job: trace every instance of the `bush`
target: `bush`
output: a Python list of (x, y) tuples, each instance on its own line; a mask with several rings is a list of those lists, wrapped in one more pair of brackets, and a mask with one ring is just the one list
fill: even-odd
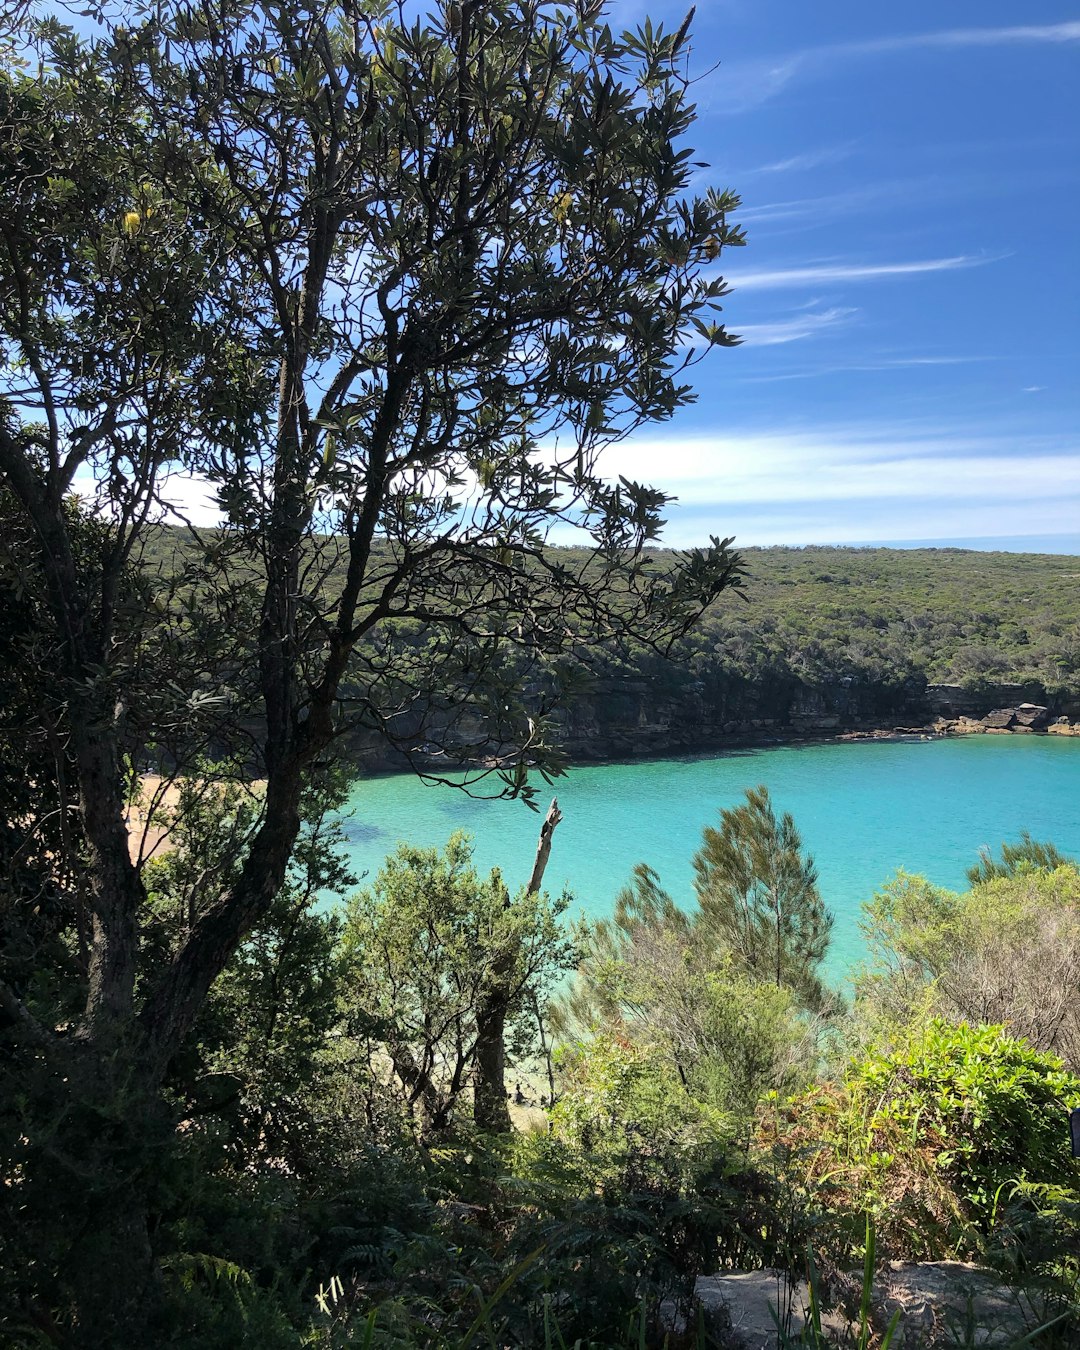
[(838, 1223), (841, 1239), (855, 1241), (867, 1211), (875, 1218), (883, 1251), (894, 1257), (939, 1259), (944, 1256), (966, 1258), (986, 1250), (1017, 1184), (1076, 1189), (1080, 1184), (1080, 1164), (1069, 1157), (1066, 1111), (1080, 1103), (1080, 1080), (1064, 1070), (1060, 1060), (1008, 1035), (1001, 1026), (954, 1025), (937, 1019), (910, 1032), (895, 1049), (853, 1062), (841, 1083), (819, 1087), (795, 1101), (765, 1134), (766, 1141), (781, 1145), (804, 1186), (815, 1189)]
[(1025, 861), (1012, 874), (1004, 874), (986, 859), (970, 875), (983, 878), (963, 895), (936, 888), (921, 877), (900, 872), (867, 906), (864, 927), (875, 964), (859, 983), (859, 1013), (864, 1024), (878, 1017), (910, 1023), (933, 1013), (955, 1022), (1000, 1023), (1038, 1049), (1059, 1054), (1070, 1071), (1080, 1072), (1080, 1010), (1075, 993), (1080, 985), (1080, 872), (1073, 863), (1044, 867)]

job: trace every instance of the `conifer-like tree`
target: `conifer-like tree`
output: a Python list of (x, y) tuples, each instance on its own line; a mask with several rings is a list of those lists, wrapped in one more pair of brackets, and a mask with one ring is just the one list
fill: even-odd
[(1007, 841), (1002, 841), (999, 858), (995, 858), (989, 846), (984, 845), (979, 852), (979, 862), (968, 868), (966, 874), (969, 885), (973, 887), (990, 882), (995, 879), (1012, 877), (1025, 868), (1034, 871), (1053, 871), (1060, 867), (1072, 864), (1074, 860), (1061, 852), (1053, 843), (1034, 840), (1029, 830), (1022, 830), (1019, 842), (1011, 844)]
[(766, 787), (762, 785), (746, 791), (746, 802), (720, 812), (720, 827), (704, 829), (702, 846), (694, 857), (695, 884), (703, 928), (726, 946), (749, 975), (791, 988), (809, 1008), (819, 1008), (824, 997), (818, 971), (828, 946), (833, 921), (819, 894), (817, 870), (811, 857), (803, 852), (802, 839), (789, 812), (778, 818)]

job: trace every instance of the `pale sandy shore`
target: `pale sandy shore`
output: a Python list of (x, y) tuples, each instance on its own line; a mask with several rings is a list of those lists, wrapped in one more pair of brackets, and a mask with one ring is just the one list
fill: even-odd
[[(141, 863), (160, 856), (172, 847), (171, 838), (181, 801), (181, 779), (164, 779), (154, 773), (140, 777), (138, 798), (128, 806), (126, 815), (129, 837), (129, 851), (133, 861)], [(255, 796), (265, 789), (265, 780), (252, 780), (244, 785)], [(212, 791), (214, 784), (204, 784), (207, 791)]]

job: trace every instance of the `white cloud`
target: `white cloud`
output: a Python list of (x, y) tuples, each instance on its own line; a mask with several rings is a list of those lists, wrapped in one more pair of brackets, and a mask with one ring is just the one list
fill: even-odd
[(883, 356), (877, 359), (860, 362), (842, 362), (822, 364), (782, 373), (745, 376), (742, 382), (747, 384), (783, 382), (793, 380), (815, 378), (842, 373), (865, 373), (928, 367), (964, 365), (1000, 359), (987, 356), (927, 356), (895, 357)]
[(611, 450), (602, 465), (604, 472), (649, 482), (677, 497), (663, 541), (676, 546), (702, 543), (710, 533), (737, 534), (743, 543), (853, 542), (868, 539), (948, 538), (1073, 532), (1080, 507), (1080, 441), (909, 424), (883, 432), (857, 426), (773, 433), (757, 431), (677, 438), (632, 440)]
[[(178, 470), (160, 475), (157, 482), (158, 517), (170, 523), (188, 523), (198, 528), (209, 528), (221, 523), (222, 513), (217, 501), (215, 487), (205, 478)], [(73, 484), (73, 492), (92, 503), (95, 509), (108, 514), (110, 507), (106, 487), (94, 478), (92, 470), (84, 465), (76, 474)]]
[[(969, 177), (961, 181), (954, 172), (948, 176), (910, 178), (882, 181), (822, 196), (798, 198), (755, 204), (751, 198), (737, 212), (739, 224), (769, 225), (809, 216), (819, 221), (841, 216), (848, 217), (854, 212), (894, 206), (898, 202), (916, 199), (925, 202), (932, 196), (953, 195), (958, 191), (970, 192), (973, 185)], [(986, 190), (1000, 191), (1000, 181), (988, 175), (986, 179)]]
[(1045, 390), (1047, 386), (1037, 385), (1033, 385), (1031, 386), (1027, 386), (1023, 388), (1022, 392), (1031, 393), (1041, 392)]
[(739, 326), (738, 333), (748, 345), (761, 346), (781, 345), (813, 336), (827, 329), (835, 328), (843, 324), (858, 311), (853, 308), (834, 307), (823, 311), (813, 312), (803, 311), (788, 319)]
[(1069, 21), (1055, 24), (1003, 26), (991, 28), (964, 28), (925, 33), (902, 34), (861, 41), (819, 46), (773, 58), (763, 58), (721, 67), (714, 86), (712, 105), (721, 111), (740, 112), (759, 106), (778, 94), (799, 75), (825, 74), (841, 61), (920, 50), (977, 48), (1017, 45), (1060, 45), (1080, 42), (1080, 21)]
[(853, 153), (851, 144), (841, 146), (825, 147), (795, 155), (751, 169), (747, 172), (753, 174), (769, 174), (799, 171), (805, 171), (840, 161)]
[(870, 264), (843, 262), (825, 262), (809, 265), (745, 273), (725, 274), (727, 280), (735, 289), (772, 289), (834, 282), (870, 280), (949, 271), (980, 266), (1000, 259), (992, 256), (958, 255), (958, 256), (909, 262)]
[(690, 547), (703, 544), (710, 534), (736, 537), (736, 546), (832, 544), (860, 544), (870, 539), (883, 543), (899, 543), (916, 539), (946, 543), (967, 540), (1007, 539), (1022, 536), (1077, 536), (1076, 515), (1042, 501), (1006, 502), (994, 497), (970, 497), (950, 500), (867, 501), (858, 503), (858, 511), (848, 502), (838, 508), (827, 502), (793, 508), (748, 508), (720, 502), (690, 518), (674, 514), (662, 542), (669, 547)]
[(955, 48), (1026, 44), (1056, 44), (1080, 42), (1080, 21), (1067, 21), (1056, 24), (1004, 26), (995, 28), (964, 28), (922, 34), (902, 35), (860, 43), (841, 44), (837, 50), (848, 48), (857, 54), (906, 50), (916, 48)]

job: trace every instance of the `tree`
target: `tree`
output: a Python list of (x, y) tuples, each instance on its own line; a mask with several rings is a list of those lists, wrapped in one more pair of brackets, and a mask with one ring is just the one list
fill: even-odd
[[(167, 1092), (187, 1121), (189, 1135), (208, 1122), (208, 1133), (223, 1141), (237, 1168), (256, 1175), (260, 1168), (287, 1169), (289, 1175), (309, 1178), (316, 1170), (334, 1067), (327, 1049), (336, 1042), (344, 961), (340, 948), (341, 918), (318, 904), (320, 895), (345, 892), (357, 879), (340, 861), (341, 829), (333, 813), (342, 806), (345, 784), (333, 780), (307, 790), (302, 805), (303, 824), (284, 884), (270, 908), (237, 949), (210, 994), (181, 1053), (173, 1058), (166, 1081)], [(170, 849), (144, 869), (149, 899), (142, 927), (148, 967), (154, 947), (167, 960), (172, 945), (168, 935), (193, 923), (208, 870), (226, 874), (239, 866), (259, 802), (259, 791), (237, 785), (187, 779), (180, 787), (182, 799)]]
[(578, 1055), (587, 1062), (595, 1045), (603, 1056), (606, 1037), (622, 1038), (665, 1065), (689, 1099), (720, 1113), (726, 1131), (745, 1140), (763, 1094), (769, 1091), (786, 1093), (801, 1085), (818, 1057), (819, 1018), (807, 1017), (800, 994), (784, 983), (777, 984), (771, 971), (747, 967), (742, 955), (719, 940), (708, 913), (686, 914), (663, 889), (656, 873), (642, 863), (617, 898), (612, 919), (598, 922), (590, 932), (574, 986), (556, 1007), (562, 1029), (581, 1042)]
[(827, 950), (833, 920), (817, 889), (817, 873), (812, 858), (802, 852), (802, 840), (789, 813), (777, 818), (766, 786), (746, 791), (746, 803), (720, 811), (721, 828), (705, 827), (702, 846), (694, 858), (695, 884), (704, 929), (715, 934), (745, 972), (792, 989), (809, 1009), (819, 1009), (825, 998), (818, 971)]
[(972, 1023), (1002, 1023), (1038, 1050), (1058, 1053), (1072, 1072), (1080, 1071), (1080, 1015), (1075, 994), (1080, 982), (1080, 873), (1074, 863), (1051, 868), (1023, 865), (1011, 873), (992, 875), (961, 895), (932, 885), (923, 877), (900, 872), (867, 904), (863, 927), (873, 960), (858, 986), (857, 1012), (859, 1028), (872, 1035), (876, 1025), (885, 1036), (930, 1014)]
[(989, 847), (984, 845), (980, 850), (979, 862), (968, 868), (966, 874), (969, 885), (974, 887), (998, 878), (1016, 876), (1021, 869), (1052, 871), (1072, 864), (1072, 860), (1058, 850), (1053, 843), (1035, 841), (1028, 830), (1023, 830), (1018, 844), (1011, 844), (1006, 841), (1001, 844), (1000, 859), (995, 859)]
[[(505, 1081), (507, 1023), (520, 999), (518, 967), (522, 951), (512, 944), (502, 944), (499, 957), (492, 965), (484, 995), (477, 1009), (476, 1068), (474, 1091), (474, 1119), (479, 1128), (496, 1133), (511, 1130)], [(554, 797), (540, 829), (537, 851), (525, 895), (539, 895), (551, 849), (554, 832), (563, 816)], [(541, 1048), (546, 1052), (548, 1041), (545, 1025), (545, 1010), (540, 1001), (540, 990), (533, 981), (525, 994), (535, 1014)], [(511, 903), (507, 892), (504, 904), (507, 909)]]
[(498, 869), (482, 880), (471, 866), (471, 848), (465, 835), (454, 834), (444, 852), (401, 845), (368, 889), (351, 900), (345, 930), (349, 990), (346, 997), (348, 1025), (374, 1061), (385, 1055), (405, 1104), (427, 1132), (445, 1131), (478, 1076), (478, 1053), (492, 987), (497, 986), (512, 1040), (527, 1053), (535, 1039), (534, 1009), (548, 997), (552, 983), (574, 965), (574, 947), (557, 922), (565, 903), (555, 904), (535, 890), (526, 889), (511, 899)]
[[(152, 1282), (145, 1202), (146, 1140), (169, 1134), (159, 1086), (221, 970), (280, 892), (300, 825), (301, 793), (350, 726), (369, 726), (409, 749), (428, 714), (465, 759), (473, 752), (450, 734), (463, 708), (479, 721), (506, 789), (527, 794), (529, 763), (551, 764), (543, 720), (551, 700), (527, 677), (555, 655), (625, 631), (660, 647), (739, 577), (738, 560), (720, 540), (657, 575), (641, 550), (659, 532), (663, 494), (599, 474), (598, 451), (644, 422), (668, 417), (692, 396), (682, 374), (698, 350), (735, 341), (711, 317), (726, 287), (700, 268), (740, 239), (727, 193), (691, 200), (686, 29), (612, 35), (593, 0), (562, 10), (531, 0), (445, 0), (422, 25), (395, 4), (262, 7), (232, 0), (212, 7), (154, 6), (87, 47), (49, 21), (34, 32), (42, 73), (6, 70), (0, 82), (3, 245), (0, 470), (17, 514), (20, 559), (57, 637), (48, 677), (64, 714), (57, 739), (72, 760), (77, 829), (55, 865), (75, 870), (89, 929), (86, 967), (64, 985), (65, 1017), (41, 980), (3, 969), (6, 1096), (35, 1101), (38, 1118), (59, 1120), (72, 1159), (87, 1151), (86, 1119), (105, 1113), (135, 1166), (99, 1169), (88, 1205), (95, 1258), (73, 1257), (61, 1283), (41, 1294), (53, 1308), (72, 1297), (81, 1338), (100, 1345), (144, 1319)], [(147, 888), (125, 821), (132, 771), (156, 766), (180, 774), (209, 745), (267, 783), (237, 869), (208, 879), (165, 960), (144, 971), (139, 925)], [(176, 473), (194, 474), (223, 511), (219, 530), (193, 530), (161, 569), (162, 520)], [(88, 558), (77, 550), (68, 498), (76, 486), (108, 522), (108, 540)], [(587, 531), (595, 547), (583, 565), (544, 549), (556, 521)], [(394, 622), (424, 624), (431, 638), (423, 652), (395, 639)], [(94, 1265), (127, 1269), (123, 1298), (95, 1278)]]

